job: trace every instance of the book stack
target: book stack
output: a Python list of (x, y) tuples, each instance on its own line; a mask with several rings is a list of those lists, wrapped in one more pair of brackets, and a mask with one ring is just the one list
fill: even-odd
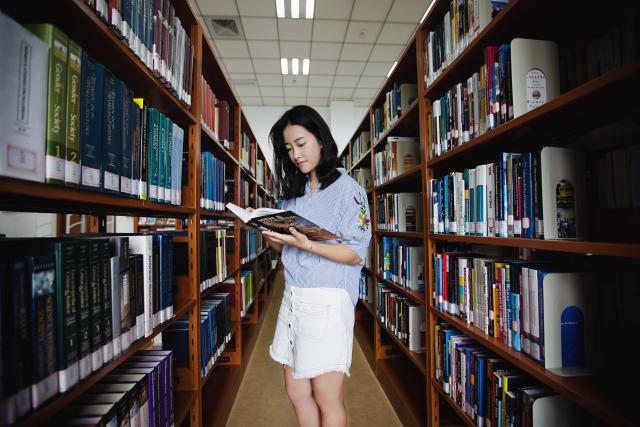
[(408, 346), (409, 350), (414, 352), (421, 353), (425, 352), (425, 345), (424, 332), (426, 328), (424, 307), (413, 302), (382, 283), (379, 283), (377, 289), (377, 298), (378, 303), (377, 312), (378, 319), (401, 341)]

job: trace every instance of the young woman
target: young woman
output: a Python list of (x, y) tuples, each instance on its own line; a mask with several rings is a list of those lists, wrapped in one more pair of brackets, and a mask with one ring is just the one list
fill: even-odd
[(354, 319), (354, 308), (358, 298), (360, 273), (366, 257), (371, 236), (369, 212), (366, 191), (342, 169), (337, 167), (337, 146), (326, 123), (315, 110), (307, 106), (296, 106), (285, 113), (272, 127), (270, 135), (274, 148), (276, 176), (280, 178), (281, 196), (284, 200), (283, 209), (295, 212), (338, 236), (339, 240), (322, 242), (309, 240), (306, 236), (290, 228), (291, 235), (266, 231), (262, 232), (271, 246), (281, 252), (285, 276), (285, 290), (277, 321), (273, 342), (269, 350), (272, 358), (283, 365), (286, 390), (294, 408), (300, 426), (346, 426), (347, 416), (343, 400), (343, 387), (344, 375), (349, 375), (352, 354)]

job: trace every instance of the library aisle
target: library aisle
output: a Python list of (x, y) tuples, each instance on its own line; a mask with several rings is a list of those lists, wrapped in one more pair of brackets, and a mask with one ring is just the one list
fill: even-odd
[[(255, 427), (270, 426), (297, 426), (295, 415), (284, 390), (282, 370), (268, 355), (268, 349), (273, 333), (284, 286), (283, 274), (280, 269), (274, 281), (274, 287), (267, 312), (243, 380), (241, 384), (227, 423), (229, 427), (251, 426)], [(345, 397), (350, 426), (366, 426), (371, 427), (382, 426), (389, 427), (402, 425), (367, 362), (358, 341), (354, 339), (354, 349), (351, 370), (351, 377), (346, 380)], [(263, 398), (269, 396), (268, 400)]]

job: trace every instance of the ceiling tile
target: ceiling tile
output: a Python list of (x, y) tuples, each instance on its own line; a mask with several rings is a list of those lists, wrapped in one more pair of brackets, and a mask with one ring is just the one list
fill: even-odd
[(277, 74), (281, 73), (281, 67), (279, 59), (253, 59), (252, 61), (257, 74), (261, 73), (270, 74)]
[[(357, 88), (370, 88), (375, 89), (379, 88), (382, 83), (384, 79), (384, 77), (370, 77), (362, 76), (359, 83)], [(385, 75), (386, 77), (386, 72)]]
[(220, 55), (224, 58), (249, 58), (249, 52), (247, 48), (245, 40), (218, 40), (214, 42)]
[(404, 45), (390, 45), (376, 44), (373, 48), (369, 60), (374, 61), (394, 61), (398, 59), (398, 56), (403, 49)]
[(310, 97), (324, 97), (326, 98), (329, 93), (329, 89), (327, 88), (313, 87), (309, 87), (308, 89), (307, 96)]
[(312, 60), (310, 63), (310, 75), (332, 75), (336, 72), (336, 68), (339, 62), (335, 61)]
[(386, 76), (394, 62), (369, 62), (365, 68), (363, 72), (363, 76)]
[(257, 97), (261, 96), (257, 86), (255, 85), (239, 85), (235, 87), (236, 92), (239, 96), (243, 97), (247, 97), (249, 96), (253, 97)]
[(313, 42), (311, 48), (311, 59), (338, 60), (342, 46), (342, 44), (338, 43)]
[(252, 64), (250, 59), (228, 59), (224, 58), (224, 63), (229, 73), (242, 73), (253, 72)]
[(352, 20), (375, 21), (384, 22), (393, 0), (355, 0), (355, 3), (351, 17)]
[[(260, 0), (262, 1), (250, 0), (236, 0), (240, 14), (244, 16), (255, 16), (276, 17), (276, 8), (275, 1), (268, 1)], [(217, 3), (217, 0), (213, 3)]]
[(286, 97), (285, 100), (286, 105), (291, 106), (302, 105), (306, 104), (306, 97)]
[(345, 42), (360, 43), (375, 43), (383, 24), (382, 22), (372, 22), (350, 21), (345, 39)]
[(251, 39), (258, 40), (278, 40), (277, 21), (275, 18), (252, 18), (242, 17), (242, 23), (246, 39), (251, 40)]
[(280, 74), (256, 74), (258, 82), (261, 86), (278, 86), (282, 85), (282, 75)]
[(354, 91), (353, 88), (338, 88), (334, 87), (331, 91), (330, 97), (333, 99), (335, 98), (344, 99), (350, 99)]
[(341, 56), (341, 60), (346, 61), (367, 61), (373, 46), (373, 44), (361, 44), (345, 43), (342, 50)]
[(370, 89), (359, 88), (354, 91), (353, 97), (356, 98), (363, 98), (372, 99), (377, 93), (377, 89), (370, 88)]
[(263, 105), (263, 102), (261, 97), (249, 97), (241, 96), (240, 99), (242, 104), (245, 105), (255, 105), (259, 106)]
[(305, 41), (311, 41), (313, 20), (301, 19), (278, 19), (279, 39), (282, 40)]
[(255, 80), (256, 78), (255, 74), (251, 73), (231, 73), (230, 76), (230, 80)]
[(282, 57), (289, 58), (310, 58), (311, 43), (307, 42), (281, 41), (280, 44), (280, 53)]
[(264, 105), (269, 106), (277, 106), (284, 105), (284, 98), (282, 97), (263, 97), (263, 101)]
[(372, 98), (355, 98), (354, 96), (353, 100), (355, 108), (356, 107), (369, 107), (370, 103), (371, 105)]
[(351, 88), (351, 89), (355, 88), (357, 84), (360, 77), (358, 76), (336, 76), (334, 80), (333, 87), (347, 88)]
[(395, 0), (394, 4), (389, 13), (386, 20), (388, 22), (397, 22), (418, 23), (424, 14), (431, 2), (430, 0)]
[(299, 75), (285, 75), (284, 77), (283, 75), (283, 80), (284, 86), (297, 87), (306, 87), (308, 82), (308, 80), (307, 76)]
[(313, 41), (338, 42), (343, 42), (348, 24), (348, 21), (326, 20), (315, 20), (313, 26)]
[[(333, 80), (334, 76), (314, 75), (309, 75), (309, 87), (324, 88), (328, 88), (332, 87)], [(324, 89), (326, 93), (326, 89)]]
[(381, 31), (378, 39), (378, 43), (395, 44), (400, 44), (405, 45), (414, 31), (418, 24), (417, 22), (414, 24), (404, 24), (390, 23), (386, 22)]
[(270, 41), (248, 40), (247, 43), (249, 46), (250, 53), (252, 58), (274, 58), (279, 59), (280, 57), (279, 45), (277, 41)]
[(305, 87), (284, 87), (284, 93), (286, 98), (297, 97), (306, 97), (307, 95), (307, 88)]
[(279, 97), (283, 96), (283, 90), (282, 86), (260, 86), (260, 91), (263, 97), (274, 97), (279, 96)]
[(328, 102), (328, 98), (324, 97), (312, 97), (308, 96), (307, 101), (308, 105), (317, 106), (327, 106)]
[(352, 11), (353, 0), (324, 0), (320, 1), (317, 1), (315, 5), (315, 10), (314, 19), (337, 19), (348, 20)]
[(357, 76), (361, 75), (367, 62), (344, 61), (340, 61), (336, 73), (338, 75), (346, 75)]
[(197, 5), (202, 15), (212, 15), (216, 16), (225, 15), (238, 15), (238, 13), (235, 2), (234, 0), (218, 0), (214, 1), (208, 0), (197, 0)]

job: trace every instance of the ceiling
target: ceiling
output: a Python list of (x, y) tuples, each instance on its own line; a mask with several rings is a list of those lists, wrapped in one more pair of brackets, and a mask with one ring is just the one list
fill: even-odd
[[(242, 104), (250, 106), (288, 106), (302, 104), (325, 107), (333, 100), (353, 101), (355, 107), (368, 107), (386, 78), (387, 74), (415, 30), (428, 5), (429, 0), (316, 0), (313, 19), (276, 18), (276, 0), (192, 0), (221, 65)], [(211, 21), (212, 16), (235, 20), (240, 36), (234, 39), (212, 38), (214, 31)], [(311, 58), (309, 75), (282, 75), (280, 60), (282, 58)], [(301, 0), (300, 10), (303, 17), (305, 0)], [(286, 1), (289, 15), (289, 0)]]

